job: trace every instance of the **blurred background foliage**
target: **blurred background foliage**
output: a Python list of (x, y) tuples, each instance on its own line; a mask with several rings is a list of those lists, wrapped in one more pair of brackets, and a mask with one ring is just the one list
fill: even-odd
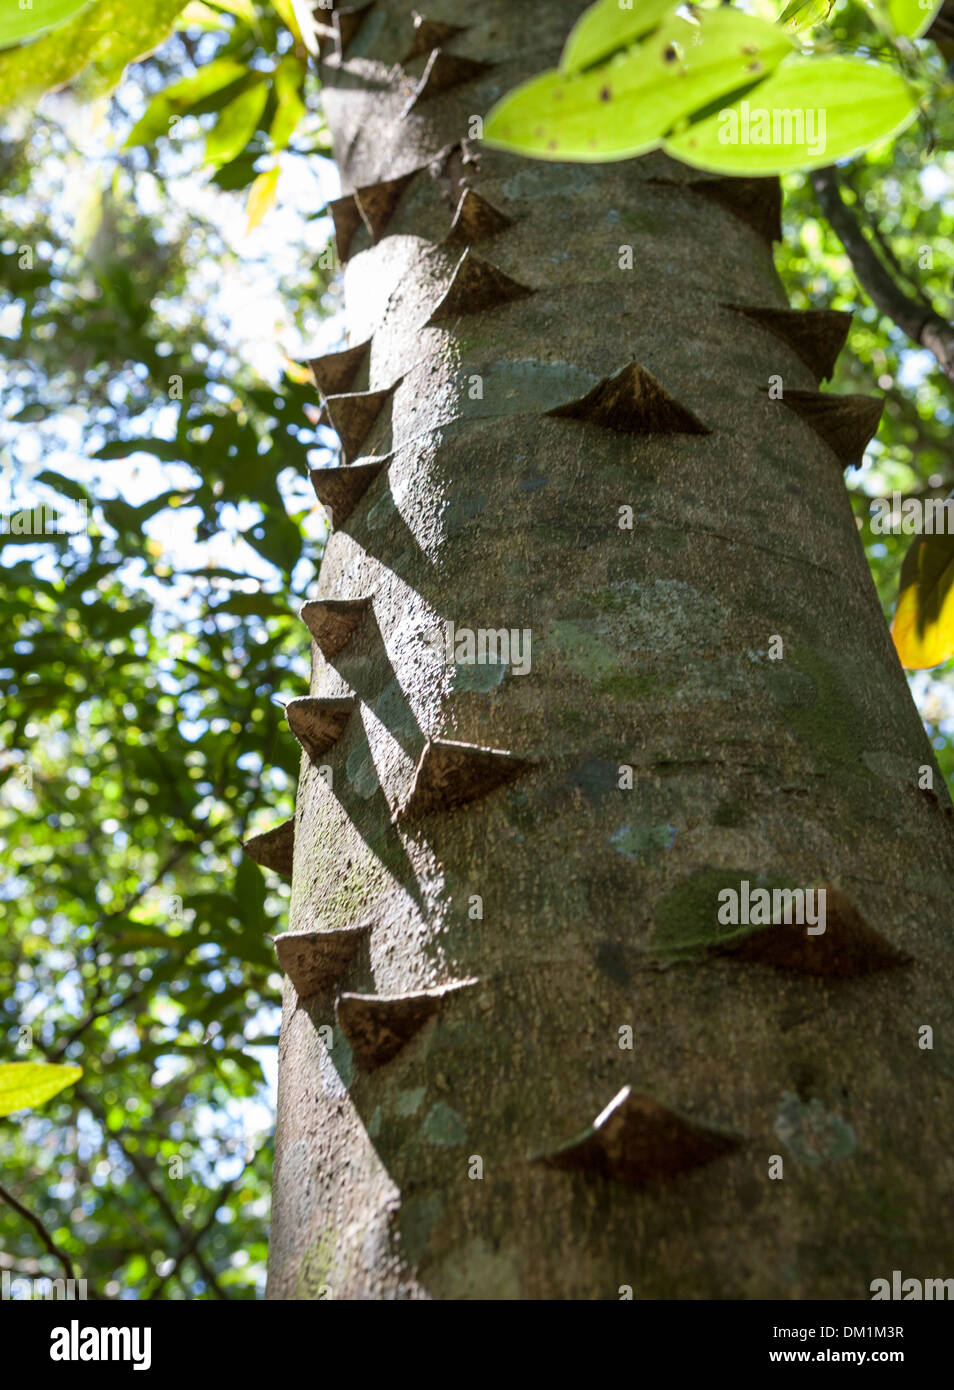
[[(325, 529), (306, 476), (330, 445), (303, 360), (336, 344), (337, 283), (325, 203), (337, 190), (301, 27), (309, 7), (289, 0), (156, 6), (150, 42), (131, 20), (132, 0), (111, 0), (112, 29), (96, 0), (97, 30), (82, 15), (0, 56), (6, 123), (0, 130), (0, 356), (3, 360), (0, 610), (3, 632), (0, 776), (2, 1060), (81, 1062), (83, 1079), (38, 1111), (0, 1121), (0, 1182), (37, 1216), (95, 1298), (255, 1298), (263, 1294), (280, 981), (268, 937), (282, 928), (288, 886), (242, 857), (241, 841), (292, 814), (299, 748), (284, 726), (281, 701), (306, 689), (309, 647), (295, 613), (314, 580)], [(794, 305), (854, 310), (852, 337), (830, 389), (884, 394), (888, 403), (876, 443), (847, 481), (880, 598), (890, 617), (907, 536), (872, 535), (868, 500), (892, 492), (945, 495), (954, 485), (950, 454), (952, 381), (868, 299), (838, 239), (820, 216), (809, 178), (785, 179), (785, 234), (776, 264)], [(951, 319), (954, 260), (954, 128), (947, 113), (841, 170), (843, 194), (891, 275)], [(949, 666), (910, 679), (946, 776), (954, 775), (954, 701)], [(0, 1202), (0, 1270), (27, 1276), (62, 1274), (29, 1222)], [(16, 519), (41, 505), (62, 518), (61, 534), (20, 534)], [(32, 107), (40, 59), (68, 85)]]
[[(287, 886), (241, 854), (241, 840), (291, 815), (300, 749), (285, 727), (280, 701), (307, 690), (308, 646), (296, 613), (314, 578), (324, 526), (306, 475), (330, 437), (315, 427), (317, 397), (301, 362), (335, 309), (322, 172), (328, 145), (291, 7), (240, 3), (188, 6), (181, 28), (91, 106), (86, 87), (47, 98), (29, 119), (12, 112), (0, 139), (0, 354), (4, 359), (0, 621), (4, 635), (0, 813), (3, 1060), (79, 1060), (82, 1082), (28, 1116), (0, 1121), (0, 1182), (36, 1214), (96, 1297), (258, 1297), (263, 1290), (279, 979), (269, 939), (285, 912)], [(0, 1202), (0, 1266), (14, 1275), (62, 1274), (27, 1223)], [(17, 515), (42, 505), (62, 518), (63, 534), (18, 534)], [(237, 71), (239, 80), (217, 86), (206, 75)]]

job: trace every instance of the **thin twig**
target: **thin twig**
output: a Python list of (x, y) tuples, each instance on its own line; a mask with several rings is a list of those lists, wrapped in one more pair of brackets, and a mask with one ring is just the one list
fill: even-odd
[(157, 1282), (145, 1295), (146, 1301), (158, 1298), (167, 1282), (178, 1275), (181, 1266), (189, 1256), (193, 1255), (198, 1245), (208, 1233), (215, 1223), (218, 1211), (227, 1195), (236, 1187), (246, 1172), (246, 1164), (235, 1178), (224, 1185), (215, 1196), (209, 1216), (201, 1226), (193, 1230), (176, 1255), (173, 1266), (168, 1273), (160, 1277)]
[[(186, 1227), (180, 1223), (178, 1216), (163, 1192), (154, 1182), (148, 1168), (137, 1153), (125, 1146), (119, 1136), (110, 1132), (106, 1126), (104, 1113), (92, 1096), (82, 1088), (76, 1086), (74, 1093), (77, 1099), (88, 1108), (104, 1127), (107, 1139), (114, 1142), (153, 1197), (163, 1214), (172, 1226), (183, 1244), (188, 1240), (190, 1233)], [(215, 1275), (199, 1251), (195, 1249), (193, 1256), (202, 1277), (219, 1299), (228, 1300), (228, 1294), (223, 1291)]]
[(851, 261), (859, 282), (876, 306), (884, 313), (919, 347), (932, 352), (947, 377), (954, 382), (954, 327), (931, 308), (906, 292), (896, 281), (879, 257), (865, 234), (859, 216), (843, 199), (836, 169), (829, 167), (812, 172), (810, 178), (821, 208), (840, 240)]
[(120, 998), (117, 1002), (98, 1009), (92, 1008), (56, 1046), (49, 1054), (54, 1061), (61, 1057), (69, 1046), (78, 1039), (91, 1024), (100, 1018), (106, 1017), (123, 1009), (145, 991), (147, 981), (139, 981), (137, 985)]
[(57, 1246), (45, 1228), (41, 1220), (21, 1203), (4, 1187), (0, 1186), (0, 1199), (8, 1205), (33, 1226), (46, 1249), (62, 1265), (69, 1280), (75, 1280), (75, 1272), (69, 1256)]

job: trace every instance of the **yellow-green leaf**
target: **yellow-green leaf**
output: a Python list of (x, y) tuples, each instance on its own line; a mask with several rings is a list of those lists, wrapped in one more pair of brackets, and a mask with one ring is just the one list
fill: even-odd
[(252, 28), (258, 28), (258, 17), (252, 0), (208, 0), (214, 7), (229, 13), (245, 22)]
[(895, 33), (916, 39), (925, 33), (943, 4), (943, 0), (886, 0), (882, 3), (877, 0), (874, 8), (887, 17), (888, 24)]
[(146, 111), (131, 131), (125, 143), (126, 148), (149, 143), (169, 133), (170, 122), (173, 117), (184, 114), (215, 93), (247, 78), (248, 72), (246, 65), (233, 59), (219, 59), (201, 68), (192, 76), (161, 90), (153, 99)]
[(275, 200), (281, 169), (277, 166), (258, 175), (250, 187), (246, 205), (247, 221), (248, 234), (258, 226)]
[(891, 629), (893, 639), (902, 665), (908, 669), (922, 669), (939, 665), (954, 655), (954, 535), (939, 534), (916, 536), (904, 559), (901, 570), (898, 602)]
[(585, 11), (570, 32), (560, 60), (560, 69), (567, 73), (576, 72), (605, 58), (622, 47), (628, 46), (647, 33), (677, 7), (678, 0), (631, 0), (628, 8), (621, 7), (620, 0), (600, 0)]
[(553, 70), (519, 87), (496, 105), (485, 122), (484, 138), (488, 144), (541, 158), (560, 160), (601, 161), (631, 157), (653, 148), (680, 118), (768, 73), (792, 50), (792, 40), (778, 27), (730, 8), (671, 18), (645, 40), (597, 68), (573, 75)]
[(306, 109), (300, 94), (305, 75), (304, 64), (293, 54), (286, 54), (277, 65), (273, 75), (273, 89), (276, 100), (276, 110), (269, 132), (270, 139), (276, 152), (286, 148)]
[(0, 112), (30, 104), (41, 94), (69, 82), (88, 100), (109, 92), (117, 85), (127, 64), (146, 56), (173, 32), (177, 16), (184, 6), (184, 0), (151, 0), (147, 3), (134, 3), (130, 0), (96, 0), (69, 19), (28, 44), (0, 53)]
[(666, 152), (691, 165), (717, 173), (767, 175), (822, 166), (863, 151), (904, 129), (917, 115), (919, 95), (894, 69), (853, 57), (792, 58), (751, 93), (672, 136), (665, 143)]
[(17, 0), (4, 0), (0, 15), (0, 46), (18, 43), (35, 36), (64, 22), (87, 5), (90, 0), (37, 0), (28, 8), (20, 8)]
[(222, 13), (199, 0), (190, 0), (179, 16), (177, 22), (177, 29), (200, 29), (206, 32), (220, 31), (228, 27), (224, 24)]
[(64, 1089), (77, 1081), (82, 1074), (82, 1067), (75, 1065), (61, 1065), (42, 1063), (0, 1063), (0, 1117), (43, 1104)]
[(825, 21), (833, 7), (834, 0), (791, 0), (779, 17), (778, 22), (793, 33), (808, 29)]

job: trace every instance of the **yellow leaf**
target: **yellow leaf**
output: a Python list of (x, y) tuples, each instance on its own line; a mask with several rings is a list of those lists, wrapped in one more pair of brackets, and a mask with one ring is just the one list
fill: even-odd
[(275, 200), (280, 172), (278, 165), (258, 175), (250, 188), (246, 206), (247, 218), (247, 235), (258, 226)]
[(284, 360), (285, 365), (284, 369), (285, 374), (290, 380), (299, 385), (313, 384), (313, 379), (310, 370), (304, 365), (293, 360), (285, 355)]
[(68, 1086), (74, 1084), (82, 1074), (82, 1067), (75, 1065), (58, 1065), (43, 1063), (9, 1063), (0, 1065), (0, 1116), (5, 1116), (21, 1110), (41, 1105)]
[(901, 663), (907, 669), (924, 669), (936, 666), (954, 656), (954, 536), (940, 534), (916, 536), (902, 563), (899, 597), (891, 629), (893, 639)]

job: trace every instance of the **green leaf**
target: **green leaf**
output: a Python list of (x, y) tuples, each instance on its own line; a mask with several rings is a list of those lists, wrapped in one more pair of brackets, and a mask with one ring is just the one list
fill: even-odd
[(67, 1087), (75, 1083), (82, 1074), (82, 1067), (75, 1065), (57, 1065), (45, 1063), (0, 1063), (0, 1116), (6, 1116), (15, 1112), (41, 1105)]
[(204, 66), (194, 75), (159, 92), (130, 133), (125, 143), (125, 148), (150, 143), (161, 136), (169, 135), (170, 120), (188, 112), (204, 99), (248, 77), (248, 68), (241, 62), (223, 58)]
[(677, 0), (630, 0), (630, 8), (624, 10), (618, 0), (600, 0), (585, 11), (570, 33), (561, 56), (560, 69), (566, 73), (574, 73), (603, 59), (619, 49), (629, 45), (647, 33), (676, 8)]
[(191, 949), (197, 944), (192, 932), (175, 935), (161, 929), (135, 926), (127, 930), (117, 933), (113, 939), (116, 946), (121, 949), (157, 949), (182, 951)]
[(212, 184), (226, 191), (236, 191), (250, 187), (256, 179), (255, 164), (259, 156), (253, 154), (243, 155), (227, 164), (220, 166), (210, 180)]
[(213, 614), (224, 613), (243, 616), (280, 617), (288, 618), (292, 616), (292, 610), (282, 596), (262, 591), (256, 593), (236, 593), (210, 610)]
[(216, 124), (206, 137), (205, 158), (207, 163), (223, 165), (236, 158), (245, 148), (255, 133), (268, 97), (268, 84), (264, 74), (255, 74), (257, 81), (224, 108)]
[(277, 108), (269, 130), (270, 139), (276, 152), (286, 149), (295, 130), (305, 114), (306, 109), (300, 94), (305, 75), (304, 66), (292, 53), (282, 58), (273, 73), (273, 88), (277, 104)]
[(923, 669), (939, 665), (954, 655), (954, 535), (940, 534), (916, 536), (905, 556), (901, 569), (898, 601), (891, 629), (893, 639), (901, 664), (907, 669)]
[(118, 83), (127, 64), (147, 56), (174, 31), (176, 17), (183, 7), (183, 0), (149, 0), (149, 4), (120, 0), (98, 0), (30, 44), (0, 53), (0, 112), (27, 105), (42, 93), (70, 82), (81, 96), (92, 98), (109, 93)]
[(189, 0), (178, 19), (177, 28), (181, 30), (198, 29), (205, 32), (216, 31), (222, 31), (225, 27), (221, 12), (203, 3), (203, 0)]
[(882, 16), (886, 15), (889, 27), (896, 33), (913, 39), (922, 36), (930, 26), (945, 0), (884, 0), (884, 2), (869, 6)]
[(822, 23), (826, 20), (832, 9), (834, 0), (791, 0), (779, 17), (778, 23), (787, 27), (788, 32), (795, 33)]
[(283, 510), (270, 509), (262, 522), (243, 533), (243, 538), (259, 552), (269, 562), (287, 573), (293, 569), (301, 555), (302, 539), (300, 531)]
[(18, 423), (34, 423), (42, 421), (50, 417), (54, 412), (51, 408), (38, 402), (34, 402), (27, 405), (13, 415), (12, 419)]
[(768, 175), (823, 166), (863, 151), (904, 129), (917, 115), (919, 96), (899, 74), (885, 66), (850, 57), (793, 58), (751, 93), (667, 140), (664, 148), (670, 154), (694, 166), (718, 173)]
[(35, 0), (35, 7), (19, 9), (18, 0), (7, 0), (0, 14), (0, 47), (19, 43), (64, 22), (87, 5), (90, 0)]
[(180, 441), (155, 438), (133, 438), (128, 440), (113, 441), (104, 445), (92, 457), (101, 460), (125, 459), (137, 453), (148, 453), (161, 460), (169, 462), (187, 461), (189, 453), (189, 446)]
[(547, 159), (594, 161), (628, 158), (654, 148), (679, 119), (723, 95), (737, 90), (771, 71), (792, 50), (792, 40), (775, 26), (733, 9), (700, 12), (691, 19), (675, 16), (643, 42), (596, 69), (572, 76), (553, 70), (519, 87), (495, 105), (485, 123), (485, 140), (489, 145)]
[(79, 482), (65, 475), (48, 470), (44, 470), (35, 476), (34, 482), (51, 487), (75, 501), (89, 502), (89, 493)]
[(260, 869), (248, 858), (244, 856), (237, 867), (234, 886), (234, 891), (245, 931), (264, 932), (267, 926), (267, 920), (264, 911), (266, 892), (265, 878)]

